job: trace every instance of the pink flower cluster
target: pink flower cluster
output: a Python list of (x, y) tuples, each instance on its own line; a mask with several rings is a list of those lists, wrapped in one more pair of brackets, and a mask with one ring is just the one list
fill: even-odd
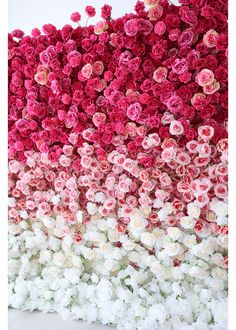
[[(182, 6), (174, 6), (166, 0), (154, 1), (146, 0), (145, 4), (139, 0), (135, 7), (136, 12), (117, 19), (111, 19), (111, 6), (105, 5), (102, 9), (102, 19), (94, 26), (73, 28), (69, 23), (59, 30), (51, 24), (45, 24), (41, 30), (34, 28), (30, 37), (18, 29), (9, 34), (9, 195), (16, 200), (9, 210), (10, 221), (17, 223), (22, 220), (22, 211), (26, 211), (29, 218), (37, 218), (39, 214), (52, 217), (61, 214), (68, 224), (64, 228), (65, 235), (75, 222), (78, 210), (84, 211), (83, 224), (89, 222), (95, 214), (104, 217), (117, 215), (117, 231), (128, 234), (127, 227), (130, 221), (129, 216), (134, 208), (147, 208), (147, 230), (156, 227), (181, 226), (180, 218), (187, 215), (187, 204), (194, 202), (201, 210), (192, 230), (198, 233), (209, 227), (213, 234), (227, 235), (228, 227), (217, 225), (209, 203), (215, 198), (227, 200), (227, 36), (227, 4), (221, 0), (181, 0)], [(173, 210), (164, 220), (158, 217), (155, 200), (170, 204)], [(89, 17), (95, 16), (95, 9), (87, 5), (86, 12)], [(74, 238), (78, 243), (83, 239), (81, 232), (74, 232)], [(80, 22), (80, 13), (73, 13), (70, 20)]]

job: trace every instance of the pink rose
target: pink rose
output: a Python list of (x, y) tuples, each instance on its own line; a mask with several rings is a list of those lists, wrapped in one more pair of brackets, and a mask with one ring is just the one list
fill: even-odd
[(160, 67), (154, 71), (153, 75), (153, 79), (158, 83), (161, 83), (166, 80), (167, 75), (168, 71), (166, 68), (161, 66), (162, 67)]
[(179, 135), (183, 134), (184, 130), (184, 128), (181, 122), (176, 120), (175, 120), (171, 122), (169, 130), (172, 135)]
[(142, 111), (142, 107), (141, 107), (140, 103), (137, 102), (129, 106), (126, 113), (127, 117), (134, 121), (137, 120), (140, 116)]
[(42, 85), (46, 85), (46, 84), (48, 80), (48, 76), (46, 72), (44, 71), (41, 71), (37, 72), (34, 76), (35, 81), (39, 84)]
[(203, 86), (203, 92), (208, 95), (214, 94), (214, 93), (220, 89), (220, 83), (214, 79), (210, 84)]
[(211, 126), (206, 125), (204, 126), (200, 126), (198, 129), (198, 133), (199, 137), (205, 141), (207, 141), (211, 139), (213, 137), (214, 133), (214, 128)]
[(180, 96), (172, 95), (174, 96), (171, 96), (168, 100), (166, 104), (169, 111), (175, 114), (181, 111), (183, 107), (183, 102), (182, 98), (178, 97)]
[(195, 80), (199, 85), (203, 87), (204, 86), (212, 84), (214, 80), (214, 72), (213, 74), (212, 70), (206, 69), (201, 70), (197, 75), (196, 74)]
[(106, 21), (104, 20), (97, 22), (95, 26), (94, 27), (94, 33), (98, 35), (102, 33), (106, 30), (108, 29), (108, 25)]
[(172, 67), (172, 69), (176, 74), (180, 75), (186, 73), (188, 70), (188, 64), (186, 59), (184, 58), (180, 59), (176, 59)]
[(151, 7), (156, 6), (158, 4), (159, 0), (144, 0), (144, 4)]
[(154, 7), (151, 7), (148, 11), (148, 16), (151, 21), (158, 21), (163, 14), (163, 7), (159, 5), (158, 5)]
[(166, 30), (166, 26), (164, 21), (160, 21), (158, 22), (157, 22), (154, 28), (154, 32), (160, 36), (164, 34)]
[(79, 65), (81, 61), (81, 54), (78, 52), (74, 50), (72, 51), (71, 51), (67, 54), (67, 58), (69, 63), (73, 68), (79, 66)]
[(137, 34), (138, 30), (137, 19), (131, 19), (127, 21), (124, 26), (124, 30), (127, 36), (133, 36)]
[(94, 62), (92, 66), (93, 72), (94, 73), (98, 75), (101, 75), (102, 74), (104, 70), (104, 66), (102, 61), (97, 61), (95, 62)]
[(208, 31), (203, 37), (203, 43), (209, 48), (217, 47), (216, 46), (216, 42), (218, 35), (218, 33), (214, 30), (212, 29)]
[(87, 63), (88, 64), (84, 65), (81, 71), (81, 72), (84, 78), (85, 77), (87, 79), (89, 79), (91, 77), (93, 70), (93, 68), (91, 64)]
[(100, 112), (97, 112), (93, 114), (93, 116), (92, 120), (95, 126), (98, 127), (106, 122), (106, 116), (105, 114)]

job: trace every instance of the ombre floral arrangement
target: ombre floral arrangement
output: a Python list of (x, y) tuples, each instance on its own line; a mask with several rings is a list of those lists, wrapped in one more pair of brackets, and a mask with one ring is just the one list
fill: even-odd
[[(42, 31), (35, 27), (29, 37), (18, 29), (9, 34), (9, 305), (15, 308), (59, 313), (63, 319), (79, 319), (111, 325), (121, 330), (227, 330), (227, 237), (228, 233), (227, 218), (227, 158), (228, 154), (227, 125), (227, 4), (225, 0), (181, 0), (178, 7), (165, 0), (146, 0), (135, 5), (135, 12), (113, 20), (111, 6), (105, 4), (101, 11), (102, 19), (96, 25), (80, 26), (81, 14), (76, 12), (71, 15), (72, 24), (59, 29), (51, 24), (43, 25)], [(92, 6), (87, 6), (85, 11), (88, 18), (97, 14)]]

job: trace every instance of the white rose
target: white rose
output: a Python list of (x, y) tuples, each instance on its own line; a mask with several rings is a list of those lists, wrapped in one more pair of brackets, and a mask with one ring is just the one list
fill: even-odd
[(72, 262), (74, 266), (80, 269), (82, 269), (83, 268), (81, 258), (79, 256), (73, 255), (72, 258)]
[(112, 271), (116, 270), (117, 263), (118, 262), (113, 259), (109, 259), (111, 258), (107, 259), (104, 263), (105, 268), (111, 271)]
[(79, 210), (79, 211), (76, 212), (76, 218), (78, 223), (82, 223), (83, 217), (83, 212)]
[(163, 201), (157, 198), (155, 199), (154, 199), (153, 203), (153, 207), (156, 208), (162, 208), (164, 205)]
[(178, 254), (182, 251), (181, 245), (178, 243), (167, 243), (166, 245), (165, 243), (164, 250), (165, 248), (165, 253), (169, 255), (170, 256), (174, 256)]
[(38, 245), (38, 241), (36, 237), (34, 236), (29, 236), (31, 237), (26, 237), (25, 242), (25, 247), (31, 249), (37, 246)]
[(106, 198), (105, 194), (101, 192), (99, 192), (94, 195), (95, 201), (100, 203), (104, 203), (104, 202)]
[(189, 203), (187, 206), (187, 212), (189, 216), (195, 219), (199, 218), (201, 211), (202, 210), (193, 203)]
[(49, 217), (44, 217), (42, 220), (43, 223), (46, 228), (54, 228), (55, 222), (55, 220)]
[(51, 201), (53, 205), (57, 205), (60, 201), (60, 196), (59, 195), (55, 195), (51, 197)]
[(131, 214), (130, 217), (130, 221), (128, 225), (128, 229), (134, 238), (139, 239), (141, 235), (148, 223), (146, 219), (144, 218), (142, 214), (138, 209), (134, 209)]
[(89, 202), (87, 204), (87, 212), (91, 215), (93, 215), (97, 212), (98, 208), (96, 204)]
[(196, 244), (196, 236), (194, 235), (185, 235), (183, 239), (182, 243), (189, 248), (190, 248)]
[(219, 237), (218, 241), (220, 246), (223, 248), (227, 249), (228, 247), (228, 237), (226, 236), (221, 236), (223, 237)]
[(227, 280), (227, 272), (224, 270), (218, 267), (216, 268), (214, 268), (211, 272), (213, 278)]
[(110, 242), (117, 242), (119, 239), (119, 233), (117, 231), (113, 230), (108, 230), (108, 234), (107, 235)]
[(28, 214), (27, 211), (20, 211), (20, 217), (24, 219), (27, 219), (28, 218)]
[(153, 233), (147, 232), (145, 232), (141, 234), (141, 238), (140, 239), (142, 243), (149, 247), (152, 247), (155, 243), (156, 239), (155, 241), (155, 235)]
[(63, 253), (59, 252), (55, 253), (53, 257), (53, 261), (56, 266), (61, 267), (65, 266), (66, 259)]
[(192, 217), (188, 216), (185, 216), (181, 218), (180, 221), (180, 225), (185, 229), (190, 229), (194, 228), (196, 222)]
[(157, 262), (152, 263), (150, 269), (154, 274), (159, 275), (163, 277), (166, 275), (166, 268), (160, 264), (160, 263), (156, 261)]
[(19, 234), (21, 231), (21, 227), (19, 225), (13, 224), (9, 224), (8, 229), (9, 233), (15, 235), (15, 234)]
[(26, 229), (28, 228), (28, 223), (24, 220), (22, 220), (22, 222), (21, 220), (19, 224), (21, 228), (25, 230)]
[(182, 237), (182, 233), (179, 229), (178, 227), (170, 227), (167, 229), (167, 233), (170, 238), (176, 241), (177, 240), (178, 240)]
[(140, 260), (140, 256), (138, 252), (134, 251), (133, 251), (129, 253), (128, 257), (130, 261), (135, 263), (139, 261)]
[(40, 251), (39, 263), (40, 262), (42, 264), (48, 263), (51, 260), (52, 256), (52, 252), (49, 250), (44, 250), (46, 249)]
[(163, 323), (166, 319), (168, 314), (163, 304), (155, 304), (151, 306), (148, 311), (149, 316), (153, 319), (160, 321), (160, 323)]
[(89, 260), (93, 260), (95, 257), (95, 253), (92, 249), (88, 248), (86, 248), (83, 252), (84, 258)]
[(8, 198), (8, 206), (11, 207), (15, 207), (16, 203), (16, 199), (14, 198)]
[(125, 250), (130, 251), (134, 249), (136, 245), (133, 241), (129, 240), (126, 240), (122, 245), (122, 246)]

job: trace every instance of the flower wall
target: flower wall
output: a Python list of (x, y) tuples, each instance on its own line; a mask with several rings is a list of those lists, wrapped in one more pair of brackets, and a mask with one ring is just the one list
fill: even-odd
[[(97, 24), (84, 27), (80, 26), (81, 13), (76, 12), (71, 15), (72, 25), (67, 24), (60, 30), (50, 24), (43, 25), (42, 32), (36, 27), (28, 37), (19, 29), (9, 33), (9, 305), (15, 308), (48, 312), (56, 311), (64, 318), (78, 319), (112, 325), (124, 330), (218, 330), (227, 329), (227, 194), (227, 158), (228, 152), (227, 123), (227, 3), (223, 0), (182, 0), (178, 7), (165, 0), (146, 0), (135, 5), (135, 12), (112, 20), (112, 7), (105, 4), (101, 11), (101, 19)], [(87, 6), (85, 12), (88, 18), (95, 16), (95, 8)]]

